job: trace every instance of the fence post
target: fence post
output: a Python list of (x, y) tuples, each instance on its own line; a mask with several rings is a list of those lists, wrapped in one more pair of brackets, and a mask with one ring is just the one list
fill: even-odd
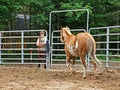
[(48, 54), (50, 53), (47, 53), (46, 58), (46, 62), (47, 66), (46, 64), (46, 69), (49, 69), (50, 67), (49, 55)]
[(110, 66), (109, 65), (108, 62), (109, 64), (109, 28), (107, 26), (107, 36), (106, 49), (106, 67)]
[(21, 58), (23, 64), (24, 62), (24, 33), (25, 32), (21, 31)]
[(32, 64), (32, 48), (30, 48), (30, 58)]
[(0, 34), (0, 65), (2, 63), (1, 58), (1, 38), (2, 40), (1, 36), (1, 32)]

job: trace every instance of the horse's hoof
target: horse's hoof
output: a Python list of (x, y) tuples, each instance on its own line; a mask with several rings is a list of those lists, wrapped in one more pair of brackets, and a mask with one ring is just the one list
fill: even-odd
[(85, 79), (87, 77), (83, 76), (82, 79)]

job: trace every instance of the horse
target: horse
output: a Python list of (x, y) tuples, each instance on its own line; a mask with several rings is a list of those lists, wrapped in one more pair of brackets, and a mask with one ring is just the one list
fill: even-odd
[(72, 73), (72, 67), (75, 63), (76, 57), (78, 57), (79, 55), (82, 64), (83, 66), (83, 74), (82, 78), (85, 78), (86, 76), (86, 66), (85, 57), (87, 54), (87, 52), (90, 57), (91, 57), (93, 65), (94, 65), (94, 72), (96, 72), (96, 65), (102, 66), (102, 64), (98, 58), (97, 58), (95, 54), (96, 54), (96, 43), (93, 37), (89, 33), (85, 32), (77, 33), (79, 34), (75, 35), (70, 32), (70, 28), (66, 27), (61, 28), (63, 27), (61, 27), (60, 34), (60, 41), (65, 43), (64, 49), (65, 49), (66, 56), (67, 66), (69, 68), (70, 72), (71, 75)]

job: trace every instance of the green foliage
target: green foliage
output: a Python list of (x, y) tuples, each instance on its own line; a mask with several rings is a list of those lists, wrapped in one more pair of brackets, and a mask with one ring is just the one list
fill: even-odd
[(8, 29), (9, 25), (10, 22), (14, 20), (14, 14), (22, 8), (23, 7), (19, 4), (20, 3), (15, 1), (17, 0), (0, 0), (0, 30)]
[[(25, 15), (27, 14), (31, 16), (30, 23), (27, 25), (30, 26), (30, 29), (38, 29), (43, 28), (48, 29), (49, 19), (49, 13), (54, 10), (79, 9), (88, 9), (90, 12), (90, 27), (94, 27), (107, 26), (119, 25), (120, 23), (120, 1), (118, 0), (58, 0), (20, 0), (0, 0), (0, 30), (3, 30), (14, 29), (15, 19), (15, 15), (20, 13)], [(82, 29), (83, 28), (86, 26), (85, 21), (86, 15), (85, 17), (86, 12), (67, 12), (69, 13), (61, 14), (57, 15), (53, 17), (54, 19), (53, 23), (53, 28), (56, 28), (54, 27), (58, 25), (54, 25), (57, 21), (60, 27), (61, 24), (67, 25), (71, 27), (72, 26), (77, 28), (79, 25)], [(56, 17), (58, 18), (55, 18)]]
[[(62, 19), (62, 23), (66, 23), (65, 24), (67, 23), (67, 25), (72, 27), (72, 28), (76, 27), (77, 28), (82, 28), (86, 27), (86, 20), (87, 12), (85, 11), (81, 11), (77, 12), (68, 12), (64, 14), (66, 15), (61, 15), (61, 17), (65, 18), (64, 22)], [(79, 2), (69, 0), (69, 2), (64, 3), (66, 2), (61, 2), (60, 5), (61, 6), (60, 9), (65, 10), (82, 9), (88, 9), (89, 10), (91, 15), (92, 15), (92, 7), (88, 4), (85, 5), (84, 2), (79, 0)]]
[(33, 0), (32, 2), (31, 0), (30, 7), (31, 23), (31, 26), (37, 26), (35, 27), (30, 28), (33, 29), (38, 29), (43, 28), (47, 29), (49, 25), (48, 26), (49, 22), (48, 24), (49, 17), (49, 13), (53, 10), (54, 6), (51, 2), (51, 0), (43, 0), (45, 1), (41, 0)]

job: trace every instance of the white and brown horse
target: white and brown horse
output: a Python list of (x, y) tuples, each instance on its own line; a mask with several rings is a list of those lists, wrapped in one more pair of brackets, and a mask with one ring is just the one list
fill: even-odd
[(72, 68), (71, 66), (75, 64), (76, 57), (78, 57), (79, 56), (83, 65), (83, 70), (84, 70), (83, 74), (83, 78), (85, 78), (86, 72), (86, 66), (85, 57), (87, 53), (88, 53), (92, 60), (94, 66), (95, 72), (96, 70), (96, 64), (100, 66), (103, 64), (97, 59), (97, 58), (95, 54), (96, 54), (96, 44), (94, 39), (90, 34), (86, 32), (78, 33), (76, 36), (71, 33), (69, 28), (67, 27), (63, 27), (65, 28), (61, 28), (60, 37), (61, 42), (65, 42), (65, 51), (66, 55), (67, 65), (69, 68), (72, 74)]

